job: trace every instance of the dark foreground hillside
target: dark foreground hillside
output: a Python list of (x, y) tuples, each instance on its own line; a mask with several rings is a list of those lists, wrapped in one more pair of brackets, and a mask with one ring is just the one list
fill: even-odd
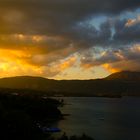
[(9, 93), (6, 94), (0, 93), (0, 138), (3, 140), (93, 140), (92, 138), (84, 134), (81, 136), (74, 136), (68, 137), (65, 133), (57, 138), (54, 139), (53, 134), (53, 132), (48, 132), (47, 133), (46, 128), (51, 128), (52, 124), (58, 122), (61, 118), (62, 120), (63, 116), (58, 108), (58, 107), (63, 105), (63, 103), (64, 102), (53, 99), (47, 98), (42, 98), (42, 96), (38, 96), (24, 95), (20, 95)]
[(43, 132), (38, 126), (38, 124), (41, 126), (51, 125), (53, 122), (57, 121), (62, 118), (62, 116), (61, 112), (57, 108), (60, 104), (60, 102), (56, 100), (52, 99), (43, 99), (39, 97), (23, 96), (14, 95), (8, 94), (0, 94), (0, 137), (4, 140), (9, 140), (11, 139), (18, 140), (32, 139), (37, 140), (43, 140), (44, 138), (48, 138), (49, 135), (44, 133)]

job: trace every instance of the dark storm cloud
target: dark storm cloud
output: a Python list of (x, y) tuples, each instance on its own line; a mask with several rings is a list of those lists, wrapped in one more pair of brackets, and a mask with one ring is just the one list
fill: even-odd
[[(0, 20), (1, 24), (0, 31), (1, 34), (13, 34), (17, 33), (28, 34), (34, 34), (51, 36), (53, 37), (58, 36), (66, 39), (67, 41), (64, 40), (64, 46), (68, 46), (73, 43), (76, 46), (87, 47), (91, 47), (97, 45), (103, 45), (101, 46), (107, 45), (106, 46), (110, 44), (111, 35), (111, 24), (107, 21), (101, 25), (99, 31), (93, 26), (89, 25), (88, 22), (86, 23), (83, 21), (87, 21), (94, 17), (101, 15), (111, 16), (119, 14), (123, 12), (135, 10), (135, 9), (139, 8), (140, 2), (139, 0), (104, 0), (106, 1), (98, 0), (38, 0), (20, 0), (22, 1), (16, 0), (0, 0), (0, 13), (1, 11)], [(115, 40), (122, 41), (124, 38), (124, 41), (132, 37), (135, 38), (135, 34), (140, 30), (135, 30), (137, 27), (133, 29), (127, 29), (124, 27), (119, 27), (119, 25), (115, 25), (116, 33), (113, 42)], [(52, 44), (60, 44), (56, 40), (56, 43), (53, 42)], [(122, 20), (119, 24), (122, 23)]]
[(138, 23), (131, 26), (126, 26), (127, 20), (118, 20), (115, 24), (115, 32), (116, 32), (113, 39), (114, 39), (114, 41), (119, 43), (122, 44), (127, 44), (140, 42), (140, 24)]
[[(2, 15), (6, 13), (7, 13), (7, 9), (10, 13), (10, 10), (15, 10), (24, 14), (26, 18), (20, 23), (20, 21), (14, 22), (13, 23), (6, 32), (21, 32), (25, 33), (42, 34), (59, 35), (63, 34), (68, 33), (70, 32), (72, 27), (77, 23), (81, 21), (85, 20), (91, 17), (91, 16), (95, 16), (101, 14), (109, 15), (118, 14), (125, 11), (130, 11), (135, 9), (139, 7), (140, 1), (138, 0), (104, 0), (106, 1), (98, 0), (38, 0), (20, 0), (22, 1), (14, 0), (0, 0), (1, 3), (0, 6), (1, 11)], [(6, 24), (10, 24), (3, 21), (5, 23), (5, 27), (7, 27)], [(9, 15), (11, 14), (7, 14), (7, 16)], [(12, 12), (11, 15), (12, 17)]]
[[(26, 61), (35, 65), (45, 66), (57, 61), (64, 60), (70, 56), (74, 54), (79, 52), (85, 58), (81, 60), (81, 65), (87, 64), (92, 65), (101, 65), (105, 63), (111, 63), (111, 64), (122, 61), (122, 59), (128, 61), (132, 60), (136, 62), (135, 60), (139, 60), (139, 53), (134, 52), (124, 47), (132, 45), (140, 42), (140, 24), (138, 23), (131, 26), (125, 26), (129, 19), (116, 19), (116, 17), (126, 12), (133, 11), (140, 7), (140, 0), (85, 0), (0, 0), (0, 35), (0, 47), (6, 48), (17, 49), (21, 49), (28, 50), (31, 54), (30, 58)], [(103, 55), (99, 57), (101, 58), (96, 58), (91, 55), (82, 54), (83, 52), (96, 47), (107, 49), (107, 48), (112, 50), (107, 52)], [(95, 18), (102, 15), (106, 17), (106, 21), (104, 21), (100, 24), (98, 30), (93, 23), (91, 24), (92, 19), (97, 19)], [(34, 34), (44, 38), (40, 41), (34, 40)], [(23, 38), (17, 37), (12, 36), (16, 34), (24, 34)], [(5, 37), (8, 39), (3, 39), (5, 35), (11, 37)]]
[[(14, 0), (0, 0), (1, 4), (0, 5), (0, 13), (1, 11), (0, 20), (1, 24), (0, 31), (1, 35), (6, 33), (9, 34), (19, 33), (26, 34), (35, 34), (51, 36), (53, 37), (58, 36), (65, 38), (64, 43), (58, 41), (52, 43), (52, 45), (49, 43), (50, 46), (54, 45), (61, 44), (57, 46), (62, 46), (62, 45), (66, 47), (73, 43), (75, 46), (88, 47), (92, 47), (96, 45), (104, 46), (108, 46), (112, 43), (116, 45), (116, 41), (122, 43), (126, 42), (131, 39), (138, 40), (140, 39), (138, 37), (140, 33), (139, 31), (140, 29), (136, 27), (125, 28), (125, 21), (118, 21), (115, 25), (115, 29), (116, 33), (111, 43), (111, 24), (107, 21), (101, 25), (98, 31), (94, 26), (88, 25), (90, 24), (83, 22), (90, 20), (90, 18), (99, 16), (100, 15), (108, 15), (112, 16), (123, 12), (130, 11), (137, 9), (140, 4), (140, 0), (104, 0), (106, 1), (98, 0), (38, 0), (26, 0), (22, 1)], [(44, 45), (48, 45), (45, 42)]]

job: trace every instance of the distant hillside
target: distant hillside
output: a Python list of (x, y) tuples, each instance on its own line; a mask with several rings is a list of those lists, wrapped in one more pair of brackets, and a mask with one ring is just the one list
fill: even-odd
[(140, 81), (140, 72), (135, 72), (125, 71), (121, 71), (123, 72), (119, 72), (112, 74), (104, 79), (109, 80), (122, 80), (125, 81), (123, 80), (128, 81)]
[(102, 79), (88, 80), (61, 80), (59, 81), (40, 77), (22, 76), (5, 78), (1, 78), (0, 81), (0, 90), (1, 88), (3, 93), (3, 88), (8, 89), (16, 90), (17, 93), (17, 90), (23, 93), (26, 91), (32, 91), (32, 93), (38, 92), (39, 93), (43, 92), (44, 93), (51, 96), (55, 95), (74, 96), (102, 96), (117, 97), (127, 95), (136, 96), (140, 96), (140, 72), (131, 72), (125, 71), (127, 72), (119, 72)]
[(7, 88), (24, 88), (29, 89), (27, 88), (32, 89), (42, 89), (40, 88), (46, 89), (50, 88), (49, 86), (54, 82), (56, 81), (54, 80), (48, 79), (41, 77), (24, 76), (16, 76), (18, 77), (14, 77), (2, 78), (0, 80), (0, 87)]

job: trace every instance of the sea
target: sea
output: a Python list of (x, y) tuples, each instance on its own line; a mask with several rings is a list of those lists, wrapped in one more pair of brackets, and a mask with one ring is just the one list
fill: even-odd
[(59, 121), (57, 125), (62, 131), (61, 133), (65, 133), (69, 136), (86, 134), (96, 140), (140, 140), (140, 97), (129, 97), (115, 98), (93, 97), (63, 97), (65, 104), (64, 106), (60, 108), (60, 109), (63, 114), (67, 114), (64, 118), (63, 120)]

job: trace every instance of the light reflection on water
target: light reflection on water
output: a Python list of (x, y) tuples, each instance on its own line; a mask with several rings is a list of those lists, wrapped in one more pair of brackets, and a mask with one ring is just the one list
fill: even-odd
[(67, 104), (62, 108), (61, 109), (62, 113), (66, 114), (70, 114), (70, 116), (66, 116), (64, 120), (63, 120), (58, 123), (58, 127), (60, 128), (69, 135), (80, 135), (83, 133), (85, 133), (91, 136), (97, 140), (140, 140), (140, 98), (127, 97), (121, 98), (107, 98), (87, 97), (64, 97), (63, 99)]

